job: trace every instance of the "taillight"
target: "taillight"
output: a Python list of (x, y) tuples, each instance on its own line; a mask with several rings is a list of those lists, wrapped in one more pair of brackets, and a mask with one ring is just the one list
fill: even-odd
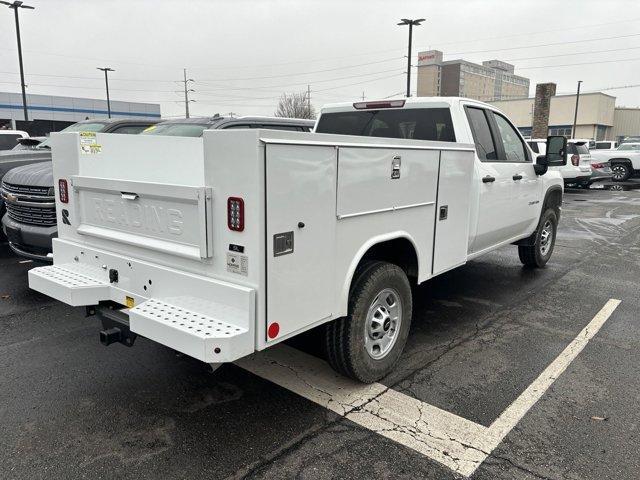
[(578, 154), (573, 154), (571, 157), (571, 161), (574, 166), (579, 166), (579, 164), (580, 158)]
[(242, 198), (236, 197), (229, 197), (227, 202), (228, 218), (228, 228), (233, 231), (244, 231), (244, 202)]
[(66, 179), (59, 179), (59, 184), (58, 182), (59, 190), (59, 199), (61, 203), (68, 203), (69, 199), (68, 192), (68, 183)]
[(593, 163), (592, 162), (591, 167), (597, 169), (602, 169), (606, 167), (606, 164), (602, 163)]
[(405, 104), (405, 100), (392, 100), (388, 101), (380, 101), (362, 102), (358, 102), (352, 104), (355, 109), (370, 109), (393, 108), (402, 108)]

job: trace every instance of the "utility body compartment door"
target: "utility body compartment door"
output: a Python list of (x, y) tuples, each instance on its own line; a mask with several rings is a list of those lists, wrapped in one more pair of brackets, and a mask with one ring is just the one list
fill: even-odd
[(277, 340), (332, 316), (334, 281), (333, 265), (335, 240), (336, 164), (336, 148), (328, 146), (266, 144), (265, 148), (266, 208), (267, 331), (270, 325), (276, 323), (280, 326)]

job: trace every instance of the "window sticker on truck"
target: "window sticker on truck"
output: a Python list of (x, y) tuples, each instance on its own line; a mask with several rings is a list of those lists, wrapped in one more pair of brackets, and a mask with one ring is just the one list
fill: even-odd
[(241, 275), (248, 276), (248, 256), (236, 253), (228, 252), (227, 255), (227, 271)]

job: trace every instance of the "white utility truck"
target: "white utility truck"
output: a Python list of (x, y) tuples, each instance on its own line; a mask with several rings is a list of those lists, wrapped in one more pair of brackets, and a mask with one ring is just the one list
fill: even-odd
[(205, 131), (203, 138), (70, 133), (52, 135), (59, 238), (54, 240), (54, 265), (30, 270), (30, 287), (74, 306), (83, 306), (102, 320), (101, 342), (131, 345), (139, 335), (211, 364), (234, 361), (322, 324), (327, 360), (339, 371), (362, 382), (374, 382), (390, 372), (405, 346), (412, 315), (412, 284), (418, 284), (505, 244), (517, 244), (523, 264), (542, 268), (552, 254), (562, 198), (562, 177), (546, 168), (566, 163), (566, 139), (549, 137), (546, 155), (536, 159), (510, 121), (492, 106), (462, 98), (421, 98), (335, 105), (322, 109), (314, 134), (264, 130)]

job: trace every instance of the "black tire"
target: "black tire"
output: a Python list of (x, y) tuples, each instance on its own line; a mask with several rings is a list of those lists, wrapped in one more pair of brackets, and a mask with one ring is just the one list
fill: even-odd
[[(375, 261), (367, 263), (357, 270), (352, 283), (349, 300), (348, 316), (333, 321), (325, 326), (324, 350), (328, 361), (335, 370), (344, 375), (364, 383), (372, 383), (384, 377), (393, 370), (405, 346), (409, 331), (412, 313), (412, 297), (410, 284), (406, 275), (400, 267), (387, 262)], [(381, 293), (386, 290), (392, 290), (399, 298), (401, 311), (399, 326), (395, 333), (395, 338), (384, 357), (377, 359), (370, 355), (365, 345), (368, 312)]]
[(633, 172), (629, 164), (623, 163), (616, 163), (611, 166), (612, 174), (613, 174), (612, 179), (613, 181), (620, 182), (628, 180), (631, 176)]
[[(555, 244), (558, 220), (556, 212), (551, 207), (542, 214), (535, 236), (535, 241), (533, 245), (518, 245), (518, 252), (520, 260), (525, 266), (532, 268), (540, 268), (544, 267), (552, 255)], [(551, 227), (551, 239), (544, 240), (545, 231), (547, 231), (547, 227)]]

